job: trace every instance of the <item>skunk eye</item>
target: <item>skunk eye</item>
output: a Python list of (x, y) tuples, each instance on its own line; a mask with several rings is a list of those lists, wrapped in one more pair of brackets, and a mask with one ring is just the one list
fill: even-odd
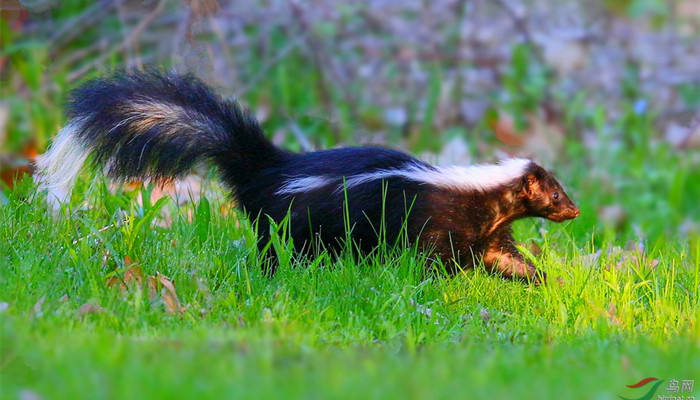
[(559, 197), (559, 193), (557, 192), (556, 191), (553, 195), (554, 200), (555, 199), (558, 199)]

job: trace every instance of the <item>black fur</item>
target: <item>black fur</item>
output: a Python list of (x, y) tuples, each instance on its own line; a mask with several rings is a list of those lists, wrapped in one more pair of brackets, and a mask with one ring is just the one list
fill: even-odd
[[(575, 217), (579, 213), (554, 178), (533, 162), (521, 178), (486, 191), (448, 189), (396, 176), (373, 180), (343, 190), (345, 179), (365, 173), (404, 168), (413, 164), (429, 170), (433, 167), (401, 152), (377, 147), (347, 148), (296, 154), (279, 149), (268, 140), (252, 115), (235, 102), (223, 100), (195, 76), (140, 72), (93, 80), (73, 91), (68, 102), (68, 115), (82, 126), (77, 140), (91, 153), (95, 164), (108, 167), (108, 175), (119, 180), (142, 179), (170, 179), (186, 173), (196, 162), (208, 160), (218, 167), (221, 176), (251, 220), (257, 221), (262, 249), (269, 239), (268, 217), (279, 223), (290, 212), (290, 231), (296, 251), (309, 254), (316, 240), (333, 251), (341, 248), (348, 233), (361, 251), (370, 252), (383, 240), (392, 245), (405, 237), (409, 242), (418, 242), (423, 250), (431, 249), (448, 267), (451, 272), (472, 267), (483, 259), (488, 268), (501, 271), (504, 276), (538, 280), (534, 267), (524, 261), (513, 245), (510, 224), (518, 218), (537, 216), (561, 220)], [(324, 177), (329, 183), (303, 193), (277, 193), (289, 179), (309, 176)], [(551, 200), (554, 191), (561, 191), (561, 199)], [(142, 112), (133, 111), (138, 106)]]
[[(111, 77), (92, 80), (72, 91), (67, 103), (67, 116), (81, 122), (80, 140), (90, 149), (95, 165), (109, 165), (108, 172), (112, 178), (123, 180), (148, 178), (165, 179), (181, 176), (190, 170), (195, 163), (208, 159), (219, 165), (226, 180), (235, 185), (246, 185), (252, 173), (268, 166), (278, 164), (286, 154), (266, 140), (257, 121), (250, 113), (235, 102), (222, 101), (208, 86), (192, 75), (165, 74), (153, 71), (133, 73), (118, 73)], [(185, 114), (178, 118), (170, 120), (159, 120), (138, 134), (133, 133), (132, 125), (123, 122), (131, 116), (124, 111), (142, 108), (150, 104), (163, 104), (175, 110), (185, 110)]]

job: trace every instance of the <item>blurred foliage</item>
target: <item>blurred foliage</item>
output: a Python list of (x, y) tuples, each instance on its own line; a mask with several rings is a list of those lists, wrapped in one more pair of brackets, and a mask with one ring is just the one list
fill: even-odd
[(294, 151), (366, 143), (390, 144), (440, 164), (491, 161), (506, 154), (533, 157), (557, 172), (586, 210), (583, 219), (592, 233), (612, 232), (633, 240), (698, 233), (700, 212), (693, 202), (700, 196), (698, 169), (700, 141), (697, 107), (700, 102), (700, 40), (700, 7), (692, 0), (567, 1), (554, 3), (542, 0), (512, 1), (459, 0), (390, 2), (370, 1), (347, 4), (319, 1), (304, 3), (247, 0), (233, 3), (212, 0), (168, 1), (4, 1), (0, 27), (0, 154), (4, 199), (17, 174), (31, 173), (31, 159), (46, 148), (51, 138), (65, 122), (62, 105), (68, 91), (82, 81), (119, 68), (144, 68), (148, 66), (194, 72), (214, 86), (226, 97), (235, 97), (253, 107), (273, 141)]

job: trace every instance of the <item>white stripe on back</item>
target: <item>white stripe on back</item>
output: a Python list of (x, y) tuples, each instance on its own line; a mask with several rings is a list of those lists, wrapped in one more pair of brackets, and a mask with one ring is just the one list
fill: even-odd
[[(490, 164), (467, 166), (427, 167), (415, 164), (399, 171), (393, 171), (394, 175), (407, 179), (444, 188), (462, 190), (488, 190), (513, 181), (522, 177), (531, 161), (526, 159), (515, 158), (502, 161), (497, 164)], [(373, 174), (367, 174), (369, 177), (358, 176), (352, 178), (354, 183), (356, 178), (360, 185)], [(387, 171), (382, 171), (377, 174), (382, 180), (392, 175)]]
[(290, 179), (277, 190), (275, 194), (288, 194), (303, 193), (317, 189), (329, 184), (332, 180), (324, 176), (307, 176), (305, 177), (299, 177)]
[[(401, 178), (448, 189), (463, 190), (477, 190), (482, 191), (492, 189), (498, 186), (509, 183), (523, 176), (531, 161), (526, 159), (514, 158), (505, 160), (497, 164), (463, 166), (433, 167), (415, 163), (406, 164), (402, 168), (377, 170), (372, 172), (347, 176), (344, 182), (339, 183), (334, 192), (341, 192), (346, 188), (353, 188), (372, 181), (393, 178)], [(293, 178), (285, 182), (276, 193), (281, 194), (305, 193), (325, 186), (337, 179), (326, 176), (307, 176)]]

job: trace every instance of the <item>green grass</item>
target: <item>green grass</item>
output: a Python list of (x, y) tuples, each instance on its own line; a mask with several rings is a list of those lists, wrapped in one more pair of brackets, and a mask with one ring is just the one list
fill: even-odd
[[(285, 263), (273, 279), (263, 277), (252, 243), (255, 234), (239, 214), (207, 213), (190, 206), (177, 209), (171, 204), (137, 206), (133, 194), (107, 194), (104, 185), (81, 185), (68, 218), (51, 216), (27, 180), (10, 193), (8, 205), (0, 207), (1, 262), (0, 299), (8, 306), (0, 315), (2, 349), (0, 371), (3, 398), (13, 398), (26, 389), (47, 398), (218, 398), (222, 392), (229, 396), (266, 397), (477, 398), (481, 397), (602, 399), (637, 393), (624, 387), (650, 375), (663, 379), (695, 379), (700, 369), (698, 315), (700, 239), (663, 241), (644, 252), (613, 250), (614, 242), (598, 246), (586, 233), (591, 228), (579, 220), (566, 225), (524, 222), (517, 225), (517, 238), (538, 241), (544, 253), (534, 260), (558, 282), (540, 288), (503, 280), (476, 269), (452, 279), (423, 273), (422, 260), (408, 251), (390, 258), (321, 260), (293, 268)], [(139, 266), (145, 275), (165, 274), (174, 281), (179, 299), (186, 308), (181, 314), (167, 314), (162, 294), (149, 299), (147, 287), (130, 284), (126, 292), (105, 283), (110, 276), (124, 277), (125, 270)], [(174, 223), (166, 229), (148, 225), (161, 206), (171, 208)], [(113, 225), (124, 213), (127, 209), (128, 223)], [(85, 304), (102, 307), (97, 312), (84, 312)], [(543, 238), (538, 232), (538, 225), (551, 229)], [(210, 210), (219, 210), (220, 202), (211, 199)], [(602, 249), (597, 261), (590, 255)], [(91, 207), (79, 207), (86, 198)]]

